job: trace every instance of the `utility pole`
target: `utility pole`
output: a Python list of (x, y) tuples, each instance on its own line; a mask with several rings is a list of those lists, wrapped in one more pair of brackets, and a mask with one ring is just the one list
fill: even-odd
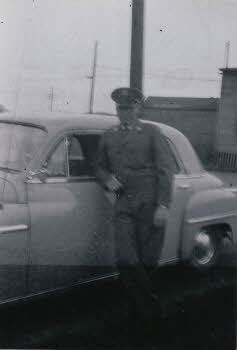
[(142, 92), (143, 86), (143, 46), (144, 38), (144, 0), (132, 0), (132, 28), (131, 45), (130, 68), (130, 88), (139, 88)]
[(227, 68), (228, 68), (229, 62), (230, 45), (230, 41), (227, 41), (225, 45), (225, 49), (224, 62), (224, 67)]
[(91, 85), (90, 96), (90, 100), (89, 113), (92, 114), (93, 112), (94, 97), (95, 85), (96, 76), (97, 62), (97, 57), (98, 45), (98, 41), (95, 42), (94, 51), (94, 55), (92, 71), (92, 76), (87, 77), (90, 79), (91, 79)]
[(0, 113), (4, 113), (8, 111), (5, 107), (4, 105), (0, 105)]
[(53, 110), (54, 93), (54, 91), (53, 87), (51, 88), (50, 88), (48, 96), (49, 96), (49, 107), (51, 113)]

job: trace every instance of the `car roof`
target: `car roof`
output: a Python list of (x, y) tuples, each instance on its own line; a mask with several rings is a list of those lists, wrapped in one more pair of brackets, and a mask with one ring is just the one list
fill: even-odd
[[(45, 130), (50, 134), (55, 134), (66, 129), (80, 128), (85, 129), (97, 129), (102, 131), (114, 126), (119, 123), (118, 117), (114, 115), (106, 114), (93, 114), (79, 113), (81, 114), (71, 113), (66, 114), (60, 113), (51, 113), (49, 114), (35, 113), (30, 115), (17, 115), (17, 117), (10, 115), (5, 114), (0, 118), (0, 122), (5, 122), (9, 123), (35, 127)], [(144, 122), (153, 124), (158, 127), (165, 136), (175, 137), (183, 137), (183, 134), (176, 129), (167, 125), (160, 123), (144, 120)]]
[[(67, 130), (80, 129), (85, 130), (97, 130), (102, 132), (118, 124), (119, 120), (117, 116), (103, 113), (92, 114), (80, 113), (81, 114), (73, 113), (52, 113), (48, 114), (36, 113), (29, 115), (18, 115), (15, 117), (8, 115), (8, 116), (4, 113), (0, 119), (0, 121), (34, 127), (46, 130), (49, 134), (50, 138)], [(145, 123), (153, 124), (154, 126), (158, 127), (162, 134), (171, 140), (175, 146), (182, 160), (184, 166), (188, 172), (198, 173), (203, 171), (203, 168), (193, 148), (187, 138), (180, 132), (176, 129), (168, 125), (147, 120), (141, 120)]]

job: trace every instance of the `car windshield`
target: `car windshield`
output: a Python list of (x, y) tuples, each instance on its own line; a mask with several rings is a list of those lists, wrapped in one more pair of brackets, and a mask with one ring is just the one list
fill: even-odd
[(23, 171), (27, 166), (39, 148), (42, 144), (47, 133), (41, 129), (33, 126), (24, 125), (15, 123), (0, 123), (0, 169), (12, 170), (19, 171)]

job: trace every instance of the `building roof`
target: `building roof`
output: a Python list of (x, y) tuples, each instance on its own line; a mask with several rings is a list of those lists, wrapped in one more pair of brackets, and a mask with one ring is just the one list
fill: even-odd
[(147, 108), (165, 109), (188, 110), (209, 110), (216, 111), (218, 107), (219, 102), (219, 98), (197, 98), (175, 97), (161, 97), (151, 96), (146, 99), (145, 106)]
[(219, 70), (223, 73), (227, 74), (236, 75), (237, 73), (237, 68), (222, 68)]

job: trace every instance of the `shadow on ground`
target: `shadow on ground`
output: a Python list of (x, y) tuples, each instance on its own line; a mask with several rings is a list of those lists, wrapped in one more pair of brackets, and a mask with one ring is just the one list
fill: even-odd
[(161, 269), (154, 276), (154, 281), (162, 302), (167, 311), (167, 319), (158, 319), (153, 329), (157, 335), (156, 340), (144, 339), (141, 333), (134, 327), (134, 323), (128, 312), (126, 296), (122, 293), (119, 281), (107, 282), (82, 287), (64, 294), (57, 295), (25, 303), (2, 308), (0, 322), (0, 348), (66, 348), (89, 349), (94, 348), (107, 349), (129, 349), (148, 348), (152, 346), (156, 348), (173, 350), (180, 349), (197, 349), (201, 350), (218, 349), (235, 349), (235, 331), (236, 319), (235, 315), (236, 299), (236, 270), (229, 268), (218, 268), (205, 274), (201, 274), (181, 266)]

